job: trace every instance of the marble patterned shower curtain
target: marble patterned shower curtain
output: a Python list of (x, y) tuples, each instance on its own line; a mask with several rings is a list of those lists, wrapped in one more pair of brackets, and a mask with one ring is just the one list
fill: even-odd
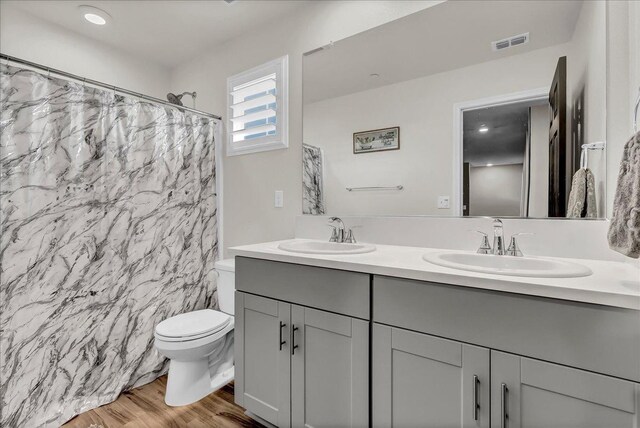
[(122, 390), (151, 381), (166, 370), (166, 361), (153, 349), (153, 328), (162, 319), (185, 311), (216, 306), (213, 266), (217, 253), (214, 134), (219, 125), (216, 121), (179, 110), (2, 64), (1, 70), (0, 209), (2, 233), (0, 248), (0, 394), (2, 398), (0, 427), (58, 426), (76, 414), (114, 400)]
[(323, 153), (321, 148), (303, 143), (303, 214), (325, 215), (324, 192), (324, 176)]

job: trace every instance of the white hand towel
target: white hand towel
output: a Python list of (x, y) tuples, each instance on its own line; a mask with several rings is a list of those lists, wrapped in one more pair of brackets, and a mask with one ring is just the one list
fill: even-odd
[(573, 175), (572, 185), (569, 198), (567, 213), (567, 218), (597, 218), (597, 207), (595, 187), (595, 179), (592, 171), (586, 168), (581, 168)]

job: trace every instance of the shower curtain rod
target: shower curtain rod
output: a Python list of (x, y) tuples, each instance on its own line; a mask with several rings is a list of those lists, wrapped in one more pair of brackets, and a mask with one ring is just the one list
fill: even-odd
[(83, 82), (95, 86), (115, 91), (119, 93), (128, 95), (156, 103), (170, 106), (197, 114), (203, 116), (213, 118), (219, 120), (223, 119), (219, 116), (184, 106), (180, 106), (161, 99), (150, 96), (98, 81), (81, 77), (76, 75), (26, 60), (0, 53), (0, 60), (5, 60), (28, 66), (34, 68), (51, 73)]

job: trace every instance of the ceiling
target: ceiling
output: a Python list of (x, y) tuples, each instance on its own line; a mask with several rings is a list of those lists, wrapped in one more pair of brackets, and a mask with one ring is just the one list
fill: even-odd
[[(112, 46), (168, 67), (177, 66), (183, 61), (193, 58), (206, 49), (222, 43), (274, 21), (283, 16), (293, 13), (307, 4), (306, 0), (289, 1), (273, 0), (238, 0), (230, 4), (222, 0), (197, 1), (189, 0), (174, 1), (106, 0), (48, 0), (44, 1), (22, 0), (2, 0), (2, 6), (13, 6), (45, 20)], [(102, 27), (91, 24), (84, 20), (79, 8), (80, 5), (89, 5), (102, 9), (112, 17), (112, 21)]]
[[(304, 100), (306, 104), (395, 83), (523, 53), (567, 42), (571, 40), (583, 1), (570, 0), (498, 1), (478, 1), (458, 0), (445, 2), (340, 41), (326, 48), (307, 55), (304, 60)], [(530, 43), (497, 52), (492, 50), (491, 42), (520, 34), (530, 32)], [(378, 78), (369, 78), (372, 73), (380, 74)]]
[[(463, 112), (463, 162), (467, 162), (474, 166), (484, 166), (488, 164), (497, 165), (503, 165), (523, 163), (529, 119), (529, 108), (538, 105), (548, 105), (546, 100), (496, 106), (467, 111)], [(479, 132), (480, 126), (485, 126), (489, 129), (486, 133)]]

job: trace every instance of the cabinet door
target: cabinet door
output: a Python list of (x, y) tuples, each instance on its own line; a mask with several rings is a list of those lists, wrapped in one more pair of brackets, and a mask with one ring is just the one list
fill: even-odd
[(237, 404), (265, 420), (281, 428), (290, 426), (290, 350), (289, 345), (290, 305), (282, 302), (239, 292), (235, 294), (235, 400)]
[(492, 428), (637, 428), (640, 424), (639, 410), (640, 402), (640, 388), (638, 384), (611, 377), (495, 351), (491, 353), (491, 370)]
[(292, 387), (292, 426), (313, 428), (330, 427), (368, 427), (368, 399), (369, 395), (368, 366), (368, 346), (369, 326), (368, 322), (344, 316), (294, 305), (292, 309), (292, 336), (291, 340)]
[(490, 351), (487, 349), (374, 323), (373, 347), (373, 427), (428, 427), (439, 428), (448, 427), (489, 427), (490, 405), (490, 362)]

